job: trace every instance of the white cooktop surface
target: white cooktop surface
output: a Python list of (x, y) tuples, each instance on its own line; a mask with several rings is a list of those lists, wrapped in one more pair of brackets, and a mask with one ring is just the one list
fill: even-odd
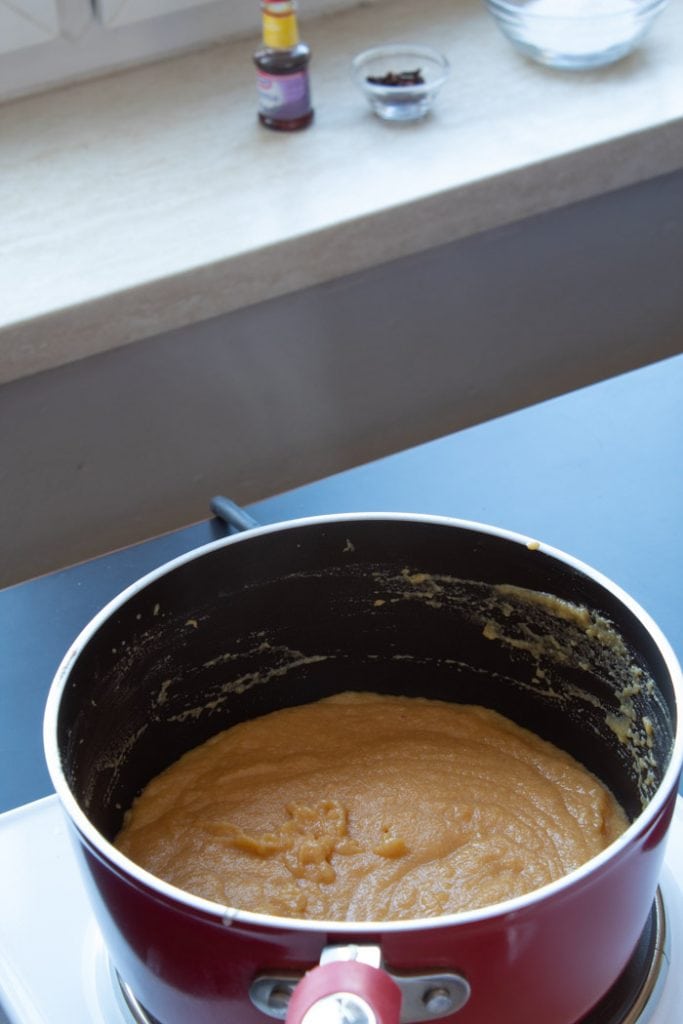
[[(65, 819), (55, 795), (0, 815), (0, 1024), (124, 1024), (128, 1019), (112, 983), (104, 946), (88, 904)], [(683, 812), (683, 798), (679, 798), (669, 839), (661, 884), (667, 919), (667, 961), (679, 967), (665, 970), (655, 998), (641, 1016), (637, 1024), (672, 1024), (683, 1019)]]

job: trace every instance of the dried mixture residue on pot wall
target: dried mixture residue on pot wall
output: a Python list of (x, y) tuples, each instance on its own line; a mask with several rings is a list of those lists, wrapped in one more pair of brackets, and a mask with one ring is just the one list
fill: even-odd
[[(652, 797), (666, 765), (659, 763), (654, 749), (655, 729), (654, 715), (660, 727), (668, 722), (668, 712), (652, 678), (647, 674), (612, 623), (596, 611), (549, 594), (506, 584), (491, 584), (404, 569), (400, 574), (376, 573), (376, 580), (381, 596), (374, 599), (377, 607), (413, 600), (435, 609), (451, 609), (457, 617), (480, 626), (483, 636), (506, 651), (512, 669), (504, 681), (516, 690), (557, 706), (573, 719), (580, 717), (583, 727), (603, 736), (606, 729), (620, 748), (620, 755), (634, 779), (643, 808)], [(455, 666), (469, 673), (491, 674), (489, 668), (482, 668), (466, 659)], [(670, 726), (666, 725), (665, 747), (671, 740)]]

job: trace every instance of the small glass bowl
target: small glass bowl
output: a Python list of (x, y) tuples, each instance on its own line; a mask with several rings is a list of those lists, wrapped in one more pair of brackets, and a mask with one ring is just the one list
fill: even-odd
[(356, 56), (352, 63), (353, 76), (357, 84), (366, 97), (372, 110), (381, 118), (391, 121), (412, 121), (423, 117), (429, 112), (438, 91), (448, 77), (450, 68), (448, 60), (441, 54), (428, 47), (405, 45), (383, 45), (365, 51)]
[(553, 68), (582, 70), (610, 64), (631, 52), (646, 34), (655, 18), (667, 4), (668, 0), (485, 0), (488, 9), (502, 32), (520, 52), (538, 62)]

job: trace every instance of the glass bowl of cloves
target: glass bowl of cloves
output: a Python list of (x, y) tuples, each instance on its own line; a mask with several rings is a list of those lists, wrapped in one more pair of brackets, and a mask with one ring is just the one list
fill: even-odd
[(397, 44), (373, 47), (357, 55), (352, 62), (353, 78), (367, 99), (373, 112), (383, 119), (389, 121), (412, 121), (424, 117), (431, 109), (437, 93), (446, 80), (450, 70), (449, 62), (444, 55), (426, 46)]

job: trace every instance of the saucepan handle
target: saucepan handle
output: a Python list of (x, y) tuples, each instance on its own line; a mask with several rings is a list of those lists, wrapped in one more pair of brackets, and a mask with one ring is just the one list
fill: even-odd
[(241, 532), (257, 527), (261, 524), (241, 507), (230, 499), (224, 496), (216, 496), (211, 499), (210, 504), (211, 511), (228, 525)]
[(398, 986), (384, 970), (359, 961), (333, 961), (316, 967), (307, 973), (295, 988), (289, 1003), (285, 1024), (399, 1024), (401, 1009), (401, 992)]

